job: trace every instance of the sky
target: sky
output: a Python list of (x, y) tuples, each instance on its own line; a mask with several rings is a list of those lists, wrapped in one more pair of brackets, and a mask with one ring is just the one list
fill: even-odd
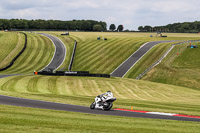
[(109, 28), (110, 24), (114, 24), (117, 26), (121, 24), (124, 26), (124, 29), (137, 30), (139, 26), (143, 26), (147, 25), (154, 26), (160, 26), (178, 22), (187, 22), (200, 21), (200, 12), (199, 14), (200, 6), (200, 0), (0, 0), (0, 19), (10, 19), (14, 18), (23, 19), (43, 19), (47, 20), (51, 19), (58, 20), (64, 20), (64, 21), (76, 19), (79, 20), (92, 20), (103, 21), (107, 23)]

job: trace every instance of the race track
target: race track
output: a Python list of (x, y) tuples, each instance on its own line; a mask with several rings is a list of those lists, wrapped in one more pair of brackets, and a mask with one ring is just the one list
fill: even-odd
[(133, 117), (145, 118), (158, 119), (165, 119), (172, 120), (189, 121), (200, 122), (200, 118), (193, 118), (174, 116), (161, 115), (155, 114), (150, 114), (137, 112), (133, 112), (114, 110), (109, 111), (95, 110), (91, 110), (88, 104), (88, 107), (82, 106), (73, 105), (57, 103), (43, 101), (26, 99), (19, 98), (6, 96), (0, 95), (0, 104), (17, 106), (28, 107), (45, 109), (49, 109), (67, 111), (77, 112), (93, 114), (110, 115), (118, 116)]
[(139, 60), (154, 46), (160, 43), (175, 42), (173, 41), (155, 41), (153, 42), (149, 42), (145, 44), (139, 49), (134, 53), (126, 60), (114, 70), (111, 74), (112, 77), (121, 77), (125, 76), (125, 75)]

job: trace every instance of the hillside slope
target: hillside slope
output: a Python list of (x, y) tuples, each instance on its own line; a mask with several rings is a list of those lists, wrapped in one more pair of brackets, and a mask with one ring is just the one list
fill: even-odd
[[(184, 44), (176, 46), (175, 47), (163, 61), (157, 66), (150, 71), (143, 79), (143, 80), (147, 80), (155, 82), (170, 84), (188, 87), (194, 88), (195, 89), (200, 90), (200, 48), (194, 49), (188, 48), (186, 47), (190, 44), (186, 43), (188, 44)], [(200, 43), (199, 42), (197, 43), (192, 43), (200, 47)]]
[(0, 68), (2, 68), (8, 65), (12, 60), (22, 49), (24, 45), (25, 39), (24, 40), (24, 35), (20, 33), (16, 32), (0, 32), (0, 48), (1, 46), (0, 51)]
[[(17, 59), (13, 65), (13, 66), (6, 70), (1, 72), (1, 74), (13, 74), (31, 73), (35, 70), (37, 71), (42, 69), (43, 68), (47, 65), (48, 65), (52, 58), (54, 53), (54, 49), (55, 49), (51, 41), (47, 38), (43, 36), (37, 34), (31, 33), (26, 33), (27, 35), (27, 47), (21, 56)], [(16, 39), (15, 42), (16, 43), (17, 43)]]

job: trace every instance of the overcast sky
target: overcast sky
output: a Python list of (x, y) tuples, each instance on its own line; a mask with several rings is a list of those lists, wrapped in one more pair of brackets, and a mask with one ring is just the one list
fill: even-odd
[(11, 19), (11, 18), (34, 19), (54, 19), (58, 20), (89, 19), (107, 22), (108, 26), (112, 23), (116, 25), (123, 24), (125, 29), (133, 30), (137, 30), (138, 26), (142, 26), (147, 25), (156, 26), (165, 25), (171, 23), (180, 22), (184, 22), (200, 21), (200, 0), (0, 0), (0, 18)]

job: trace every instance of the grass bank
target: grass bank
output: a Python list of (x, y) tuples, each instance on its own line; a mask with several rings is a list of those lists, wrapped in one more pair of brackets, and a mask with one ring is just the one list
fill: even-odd
[[(157, 66), (150, 71), (143, 79), (143, 80), (147, 80), (161, 83), (170, 84), (188, 87), (198, 90), (200, 90), (200, 81), (199, 83), (200, 77), (200, 59), (199, 61), (200, 53), (200, 48), (194, 49), (188, 48), (186, 47), (190, 44), (183, 44), (181, 45), (175, 46), (174, 48), (164, 60)], [(200, 47), (200, 43), (193, 43), (195, 44), (199, 47)]]

